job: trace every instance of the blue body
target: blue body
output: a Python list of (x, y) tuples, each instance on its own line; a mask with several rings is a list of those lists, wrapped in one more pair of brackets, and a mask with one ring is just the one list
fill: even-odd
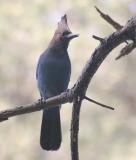
[[(45, 99), (59, 94), (67, 89), (70, 78), (71, 72), (71, 66), (67, 50), (63, 49), (53, 50), (55, 49), (49, 48), (40, 56), (37, 68), (36, 77), (38, 82), (38, 86), (41, 96)], [(49, 109), (44, 109), (41, 130), (41, 134), (40, 143), (43, 149), (50, 150), (54, 150), (58, 149), (61, 143), (61, 134), (60, 115), (60, 106), (57, 106), (57, 107)]]
[(60, 51), (65, 53), (55, 53), (55, 51), (50, 48), (51, 49), (47, 49), (40, 57), (38, 64), (36, 75), (38, 82), (38, 86), (41, 96), (41, 97), (45, 98), (45, 99), (59, 94), (65, 90), (67, 89), (70, 78), (71, 72), (71, 66), (69, 58), (67, 51)]

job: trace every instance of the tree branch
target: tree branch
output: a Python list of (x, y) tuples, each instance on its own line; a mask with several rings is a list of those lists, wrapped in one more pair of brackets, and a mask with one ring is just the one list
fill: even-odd
[(128, 44), (123, 48), (122, 49), (120, 53), (115, 59), (116, 60), (120, 59), (122, 57), (127, 55), (133, 51), (136, 47), (136, 43), (132, 42), (133, 43)]
[[(75, 94), (76, 92), (78, 98), (74, 99), (74, 103), (73, 107), (71, 128), (71, 152), (72, 160), (79, 160), (78, 149), (78, 139), (79, 123), (79, 119), (81, 104), (81, 102), (86, 93), (88, 86), (95, 73), (101, 64), (110, 52), (116, 47), (127, 40), (135, 38), (136, 22), (136, 18), (133, 18), (126, 24), (127, 25), (120, 30), (119, 30), (113, 33), (107, 37), (105, 39), (94, 51), (92, 54), (92, 55), (84, 68), (80, 77), (79, 77), (75, 86)], [(76, 100), (79, 99), (79, 101)]]
[(99, 43), (104, 43), (105, 39), (102, 38), (94, 35), (92, 37), (97, 40), (101, 42)]
[(87, 97), (86, 95), (84, 98), (85, 99), (100, 106), (108, 109), (114, 110), (114, 108), (110, 106), (103, 104), (92, 99)]
[(110, 17), (110, 16), (102, 12), (99, 8), (95, 6), (95, 7), (97, 11), (104, 20), (106, 21), (111, 25), (117, 30), (119, 30), (123, 28), (123, 26), (121, 25)]
[(74, 160), (79, 160), (78, 144), (78, 139), (79, 123), (80, 110), (82, 102), (82, 101), (81, 97), (77, 97), (79, 96), (75, 97), (74, 101), (73, 102), (72, 118), (71, 123), (71, 159)]
[[(111, 25), (117, 30), (119, 30), (123, 28), (123, 26), (121, 25), (110, 17), (110, 16), (102, 12), (99, 8), (95, 6), (95, 7), (97, 11), (103, 19)], [(129, 44), (127, 41), (124, 41), (127, 45), (122, 49), (120, 53), (115, 59), (116, 60), (117, 60), (126, 55), (127, 55), (132, 52), (132, 49), (133, 51), (136, 47), (136, 43), (133, 42)], [(101, 42), (103, 42), (102, 39), (98, 37), (97, 39), (97, 36), (94, 36), (92, 37), (100, 41)]]
[(62, 93), (60, 95), (49, 98), (48, 99), (44, 101), (38, 100), (38, 101), (33, 103), (29, 105), (16, 107), (11, 109), (3, 110), (5, 111), (0, 111), (0, 122), (7, 120), (8, 120), (8, 118), (15, 116), (22, 115), (20, 114), (25, 114), (33, 112), (42, 110), (44, 108), (50, 108), (60, 104), (69, 103), (67, 102), (71, 103), (73, 100), (73, 89), (72, 89)]

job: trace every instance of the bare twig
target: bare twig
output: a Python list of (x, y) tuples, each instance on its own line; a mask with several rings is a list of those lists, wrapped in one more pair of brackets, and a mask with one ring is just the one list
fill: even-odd
[(133, 42), (127, 45), (122, 49), (120, 54), (118, 54), (120, 55), (116, 57), (116, 60), (120, 59), (122, 57), (127, 55), (133, 51), (136, 47), (136, 43)]
[(98, 40), (102, 43), (106, 42), (104, 41), (106, 40), (102, 38), (94, 35), (92, 37), (97, 40)]
[(95, 6), (96, 9), (102, 18), (115, 28), (117, 30), (119, 30), (123, 28), (123, 26), (119, 24), (119, 23), (115, 21), (108, 15), (102, 12), (99, 8)]
[(87, 97), (86, 95), (84, 98), (85, 99), (100, 106), (108, 109), (114, 110), (114, 108), (110, 106), (103, 104), (92, 99)]
[[(102, 12), (99, 8), (95, 6), (95, 7), (97, 11), (103, 19), (107, 22), (114, 28), (117, 30), (119, 30), (123, 28), (123, 26), (121, 25), (110, 17), (110, 16)], [(123, 41), (127, 44), (130, 44), (126, 41)]]

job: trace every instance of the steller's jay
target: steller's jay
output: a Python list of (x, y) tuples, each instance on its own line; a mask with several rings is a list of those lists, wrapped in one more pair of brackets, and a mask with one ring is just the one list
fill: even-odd
[[(67, 23), (67, 18), (65, 14), (61, 19), (61, 20), (58, 24), (58, 26), (50, 43), (48, 47), (40, 57), (39, 60), (36, 73), (36, 77), (38, 82), (38, 87), (42, 98), (46, 99), (50, 97), (55, 96), (59, 94), (67, 89), (70, 78), (71, 72), (71, 65), (67, 50), (70, 40), (78, 36), (77, 34), (73, 34), (70, 30)], [(60, 147), (61, 141), (61, 134), (60, 113), (60, 106), (57, 106), (50, 109), (44, 109), (43, 111), (43, 115), (41, 127), (41, 132), (40, 143), (42, 148), (46, 150), (56, 150)]]

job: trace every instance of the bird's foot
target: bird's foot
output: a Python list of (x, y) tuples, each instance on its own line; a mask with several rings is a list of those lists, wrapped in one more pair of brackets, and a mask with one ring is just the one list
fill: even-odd
[(46, 101), (45, 100), (42, 96), (39, 100), (38, 98), (38, 102), (41, 104), (42, 104)]
[(66, 89), (65, 92), (69, 92), (70, 89)]

